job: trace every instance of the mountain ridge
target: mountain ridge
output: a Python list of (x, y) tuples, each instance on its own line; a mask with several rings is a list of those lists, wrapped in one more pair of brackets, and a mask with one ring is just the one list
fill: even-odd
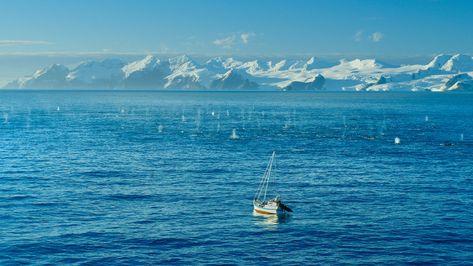
[(237, 90), (260, 89), (316, 91), (320, 90), (337, 91), (433, 91), (437, 92), (457, 90), (473, 90), (471, 79), (473, 75), (473, 59), (470, 55), (458, 54), (453, 55), (441, 54), (434, 57), (428, 64), (395, 65), (374, 59), (356, 59), (350, 60), (342, 59), (336, 64), (327, 63), (315, 57), (310, 57), (306, 60), (279, 59), (275, 60), (253, 59), (242, 61), (229, 57), (218, 57), (210, 58), (203, 63), (199, 63), (185, 54), (164, 59), (152, 55), (130, 62), (112, 58), (96, 61), (86, 61), (71, 69), (64, 65), (56, 64), (37, 70), (31, 75), (14, 80), (3, 87), (10, 89), (83, 89), (97, 88), (112, 89), (184, 89)]

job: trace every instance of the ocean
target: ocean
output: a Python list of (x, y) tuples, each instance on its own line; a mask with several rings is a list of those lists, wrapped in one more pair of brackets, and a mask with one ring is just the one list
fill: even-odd
[[(464, 265), (473, 262), (473, 93), (352, 93), (216, 92), (117, 91), (0, 91), (0, 264), (119, 265), (187, 265), (191, 264), (296, 265), (316, 264), (335, 265), (392, 265), (413, 264)], [(269, 193), (277, 195), (295, 212), (287, 217), (266, 217), (252, 214), (252, 199), (273, 150), (277, 153)]]

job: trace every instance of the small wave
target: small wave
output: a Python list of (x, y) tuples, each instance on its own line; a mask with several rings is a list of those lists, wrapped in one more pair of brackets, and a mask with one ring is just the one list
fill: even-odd
[(126, 174), (122, 172), (118, 171), (108, 170), (99, 170), (95, 171), (88, 171), (77, 173), (77, 174), (81, 176), (96, 177), (115, 177), (126, 176)]
[(155, 195), (137, 194), (115, 194), (107, 196), (109, 199), (120, 200), (139, 200), (152, 199), (156, 197)]
[(0, 196), (0, 201), (5, 200), (15, 200), (13, 201), (19, 200), (34, 199), (38, 198), (30, 195), (6, 195), (4, 196)]

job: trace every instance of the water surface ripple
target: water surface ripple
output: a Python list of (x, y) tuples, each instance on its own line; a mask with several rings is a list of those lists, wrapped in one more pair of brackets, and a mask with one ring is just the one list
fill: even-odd
[[(134, 265), (181, 264), (279, 264), (289, 265), (312, 264), (422, 264), (463, 265), (473, 261), (473, 119), (473, 94), (388, 93), (261, 93), (203, 92), (1, 91), (0, 97), (0, 265), (25, 263), (42, 264)], [(277, 152), (274, 180), (269, 189), (279, 194), (295, 212), (291, 217), (279, 219), (253, 216), (250, 202), (273, 149)], [(394, 145), (394, 137), (400, 137), (401, 145)], [(231, 139), (233, 129), (238, 138)]]

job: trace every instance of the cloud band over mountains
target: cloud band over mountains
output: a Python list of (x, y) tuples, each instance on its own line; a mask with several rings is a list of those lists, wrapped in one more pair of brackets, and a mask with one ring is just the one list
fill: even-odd
[(0, 40), (0, 46), (23, 46), (42, 45), (49, 45), (54, 44), (51, 42), (39, 40)]

